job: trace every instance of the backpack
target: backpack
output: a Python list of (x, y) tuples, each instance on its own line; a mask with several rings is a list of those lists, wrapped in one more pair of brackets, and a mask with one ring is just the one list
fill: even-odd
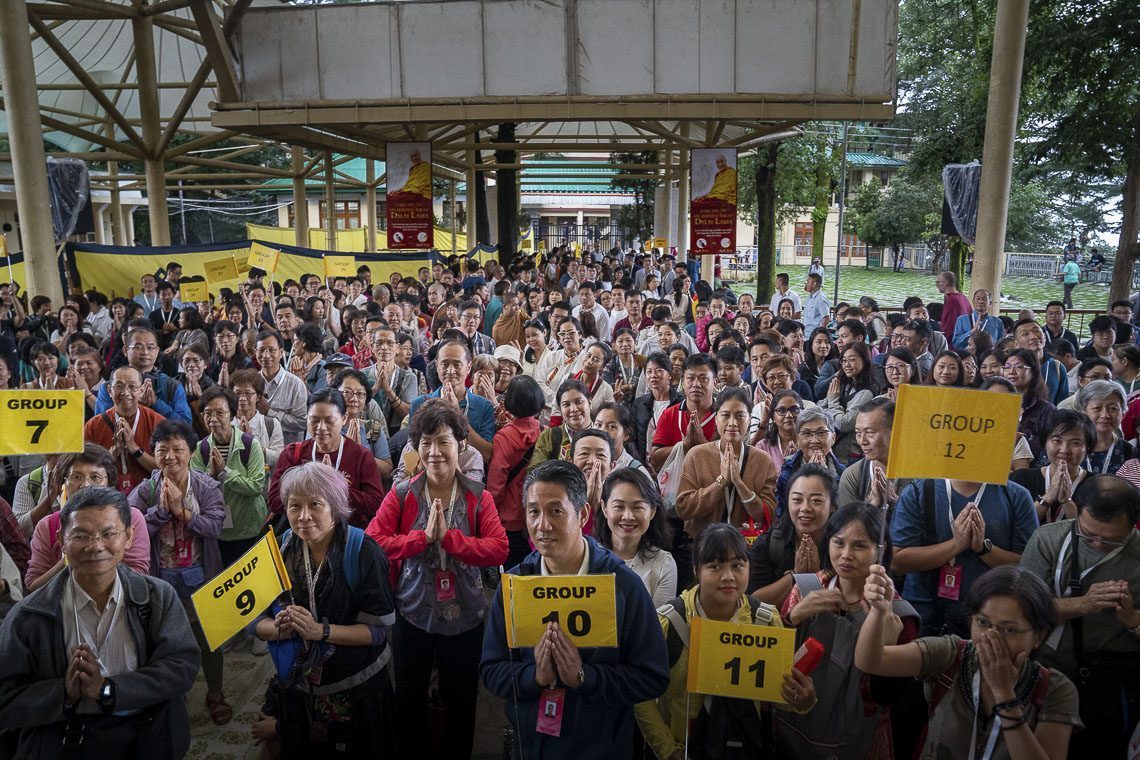
[[(342, 567), (349, 590), (354, 594), (358, 592), (360, 581), (359, 557), (366, 531), (355, 526), (348, 525)], [(291, 529), (286, 529), (280, 539), (280, 547), (283, 548), (293, 534)]]
[[(809, 713), (802, 715), (785, 712), (774, 714), (777, 752), (782, 756), (804, 758), (845, 757), (864, 757), (871, 747), (879, 724), (877, 704), (868, 704), (864, 696), (865, 675), (854, 666), (854, 653), (864, 615), (857, 611), (842, 615), (818, 615), (798, 625), (797, 643), (814, 636), (825, 648), (825, 657), (811, 676), (816, 688), (818, 703)], [(792, 577), (803, 599), (812, 592), (824, 589), (820, 579), (813, 573), (796, 574)], [(920, 618), (913, 607), (904, 600), (894, 600), (891, 610), (901, 618)]]
[[(768, 721), (762, 720), (751, 700), (705, 696), (698, 716), (693, 720), (688, 742), (693, 749), (692, 756), (710, 760), (757, 760), (765, 755), (764, 748), (770, 745), (770, 727)], [(666, 642), (670, 668), (674, 666), (689, 642), (690, 628), (683, 598), (677, 597), (659, 608), (657, 612), (669, 620), (670, 624), (666, 636)], [(748, 597), (753, 623), (764, 625), (771, 623), (778, 615), (775, 608)]]
[[(251, 446), (254, 439), (251, 433), (242, 433), (241, 436), (242, 449), (239, 453), (239, 459), (243, 467), (248, 467)], [(199, 454), (204, 466), (209, 464), (210, 452), (209, 439), (208, 437), (201, 440), (199, 444)]]
[(38, 504), (42, 493), (44, 477), (43, 465), (34, 469), (28, 475), (28, 486), (33, 504)]
[[(928, 706), (927, 720), (920, 733), (915, 754), (916, 760), (922, 757), (930, 723), (940, 702), (952, 691), (967, 647), (971, 642), (961, 638), (957, 643), (957, 655), (951, 666), (935, 679), (927, 698)], [(1051, 675), (1049, 669), (1039, 664), (1039, 677), (1037, 683), (1030, 695), (1030, 702), (1039, 714), (1046, 700)]]

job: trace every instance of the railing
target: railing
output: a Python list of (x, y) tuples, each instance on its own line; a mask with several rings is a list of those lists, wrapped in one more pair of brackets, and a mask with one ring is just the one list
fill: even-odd
[(636, 235), (630, 230), (606, 224), (551, 223), (541, 219), (531, 227), (536, 231), (538, 241), (545, 241), (547, 251), (557, 246), (565, 244), (572, 248), (576, 245), (596, 251), (606, 252), (611, 248), (633, 240)]

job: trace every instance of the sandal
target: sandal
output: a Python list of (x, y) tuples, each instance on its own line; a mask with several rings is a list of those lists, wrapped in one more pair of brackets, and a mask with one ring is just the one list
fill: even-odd
[(225, 700), (224, 694), (220, 693), (206, 695), (206, 705), (210, 713), (212, 721), (217, 725), (224, 725), (231, 721), (233, 717), (233, 710)]

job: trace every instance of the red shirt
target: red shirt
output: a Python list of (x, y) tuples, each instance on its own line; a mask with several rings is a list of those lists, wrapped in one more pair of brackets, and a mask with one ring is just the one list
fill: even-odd
[[(352, 513), (348, 521), (359, 528), (367, 526), (380, 506), (384, 492), (376, 463), (371, 451), (345, 437), (342, 456), (335, 452), (329, 455), (330, 462), (345, 476), (349, 486), (349, 506)], [(292, 467), (313, 460), (314, 440), (308, 440), (287, 445), (280, 454), (270, 481), (268, 497), (268, 508), (274, 514), (281, 514), (284, 506), (280, 496), (280, 477)], [(323, 462), (323, 454), (317, 458)]]
[(944, 304), (940, 322), (943, 334), (952, 337), (958, 317), (971, 313), (973, 309), (969, 301), (964, 294), (958, 292), (944, 295)]
[[(115, 445), (114, 428), (118, 423), (118, 415), (113, 407), (103, 414), (97, 415), (86, 422), (84, 428), (84, 440), (104, 447), (109, 450)], [(151, 472), (144, 469), (139, 460), (128, 454), (126, 458), (126, 471), (123, 470), (123, 457), (115, 457), (117, 472), (116, 483), (111, 485), (127, 495), (136, 487), (151, 476)], [(154, 428), (166, 418), (147, 407), (140, 405), (137, 424), (134, 428), (134, 441), (142, 451), (153, 455), (150, 440)]]
[[(687, 410), (682, 411), (686, 402), (683, 401), (668, 407), (663, 411), (657, 424), (652, 443), (656, 447), (670, 447), (682, 441), (690, 425), (691, 415)], [(701, 426), (707, 441), (713, 441), (718, 437), (715, 422), (715, 414), (710, 410), (701, 421)]]

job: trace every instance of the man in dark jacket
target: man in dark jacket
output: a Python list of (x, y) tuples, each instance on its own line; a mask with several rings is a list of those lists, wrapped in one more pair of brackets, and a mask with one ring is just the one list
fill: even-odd
[[(662, 696), (669, 683), (668, 657), (653, 603), (642, 581), (620, 558), (581, 533), (589, 515), (586, 478), (572, 463), (553, 459), (534, 468), (524, 484), (524, 506), (529, 536), (537, 549), (509, 573), (520, 575), (615, 574), (618, 647), (580, 650), (552, 622), (536, 647), (513, 650), (507, 647), (501, 587), (492, 606), (484, 638), (481, 668), (483, 681), (491, 692), (506, 700), (506, 714), (515, 731), (519, 758), (584, 760), (632, 756), (633, 705)], [(540, 695), (552, 688), (566, 689), (559, 736), (538, 732)]]
[(23, 758), (182, 758), (189, 745), (189, 722), (184, 696), (193, 684), (201, 660), (186, 614), (172, 587), (161, 580), (137, 574), (120, 563), (133, 537), (127, 498), (111, 487), (87, 487), (75, 493), (61, 509), (61, 535), (67, 567), (46, 586), (22, 601), (9, 613), (0, 629), (0, 733), (0, 756)]

